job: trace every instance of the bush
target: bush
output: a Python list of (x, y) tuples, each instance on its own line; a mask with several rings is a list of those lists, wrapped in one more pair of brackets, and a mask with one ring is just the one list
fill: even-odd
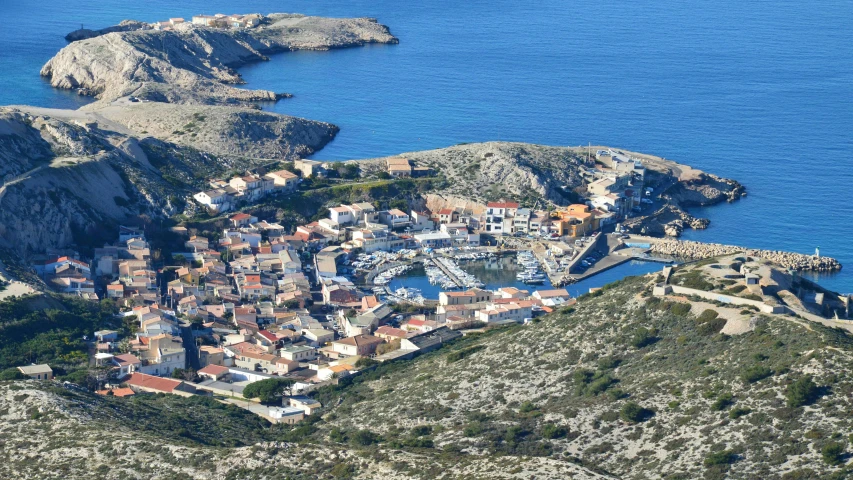
[(598, 364), (600, 369), (613, 369), (618, 367), (621, 363), (621, 359), (617, 357), (606, 356), (599, 359)]
[(343, 479), (346, 478), (352, 478), (357, 471), (356, 467), (351, 464), (347, 463), (339, 463), (334, 465), (330, 471), (331, 475), (335, 478)]
[(720, 465), (727, 465), (731, 464), (735, 462), (737, 458), (735, 454), (732, 450), (724, 450), (722, 451), (712, 452), (705, 458), (703, 463), (707, 467), (715, 466)]
[(725, 393), (720, 395), (716, 401), (711, 405), (711, 411), (721, 411), (726, 409), (734, 403), (732, 395), (729, 393)]
[(774, 372), (772, 370), (766, 367), (760, 365), (756, 365), (746, 369), (741, 375), (741, 378), (745, 384), (749, 384), (757, 382), (771, 376)]
[(541, 433), (544, 438), (551, 439), (556, 439), (565, 437), (568, 433), (568, 429), (564, 426), (560, 426), (548, 423), (550, 424), (545, 424), (542, 428)]
[(702, 322), (706, 322), (717, 318), (719, 314), (715, 310), (711, 309), (706, 309), (697, 317), (697, 321), (701, 323)]
[(651, 417), (654, 413), (652, 411), (642, 407), (635, 402), (627, 402), (620, 411), (620, 417), (625, 421), (632, 423), (636, 423), (644, 421)]
[(678, 316), (685, 316), (690, 313), (691, 309), (691, 304), (678, 302), (671, 307), (670, 312)]
[(796, 408), (804, 405), (808, 405), (816, 401), (819, 396), (819, 391), (818, 387), (813, 381), (811, 376), (807, 375), (798, 379), (788, 386), (786, 393), (787, 403), (789, 407)]
[(842, 463), (842, 454), (844, 450), (844, 446), (840, 443), (836, 442), (830, 442), (823, 446), (821, 450), (822, 457), (825, 462), (831, 465), (837, 465)]
[(247, 399), (259, 398), (262, 403), (271, 403), (277, 401), (283, 394), (286, 389), (293, 385), (294, 381), (292, 380), (280, 378), (271, 378), (247, 384), (243, 391), (243, 397)]
[(21, 380), (29, 378), (22, 373), (16, 368), (12, 367), (14, 368), (9, 368), (0, 372), (0, 380), (6, 381), (11, 380)]
[(744, 407), (736, 407), (731, 410), (729, 414), (729, 418), (733, 420), (749, 414), (751, 413), (751, 409)]
[(634, 334), (629, 343), (636, 348), (640, 349), (652, 344), (656, 342), (655, 332), (644, 327), (640, 327)]
[(379, 443), (380, 439), (379, 435), (369, 430), (358, 430), (349, 438), (350, 442), (354, 445), (363, 447), (373, 445), (371, 444)]
[(483, 345), (476, 345), (469, 347), (453, 352), (449, 353), (446, 358), (448, 363), (453, 363), (463, 359), (487, 347)]

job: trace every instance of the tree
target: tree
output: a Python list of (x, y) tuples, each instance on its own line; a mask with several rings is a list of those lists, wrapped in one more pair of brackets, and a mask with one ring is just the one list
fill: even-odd
[(812, 379), (811, 375), (805, 375), (788, 386), (786, 394), (788, 406), (794, 408), (813, 403), (819, 397), (819, 389)]
[(6, 381), (9, 380), (18, 380), (27, 379), (28, 377), (22, 373), (16, 368), (9, 368), (0, 372), (0, 380)]
[(293, 380), (281, 378), (271, 378), (248, 384), (243, 391), (243, 397), (247, 399), (258, 398), (263, 403), (271, 403), (276, 401), (294, 384)]

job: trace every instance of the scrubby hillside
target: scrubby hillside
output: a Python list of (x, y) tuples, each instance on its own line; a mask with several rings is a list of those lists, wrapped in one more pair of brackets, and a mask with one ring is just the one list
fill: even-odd
[(335, 437), (363, 428), (388, 437), (417, 426), (426, 430), (437, 449), (461, 451), (468, 455), (526, 455), (568, 459), (599, 468), (621, 478), (825, 478), (842, 470), (836, 463), (846, 458), (832, 455), (833, 448), (845, 449), (853, 422), (853, 382), (848, 375), (853, 347), (849, 333), (790, 317), (768, 316), (707, 304), (664, 301), (649, 296), (651, 277), (628, 279), (597, 294), (580, 299), (577, 306), (543, 318), (539, 323), (467, 338), (452, 348), (400, 368), (381, 367), (373, 376), (381, 379), (357, 383), (339, 392), (341, 405), (334, 410), (329, 431)]
[[(447, 188), (435, 193), (486, 202), (502, 198), (534, 201), (541, 198), (564, 204), (574, 195), (572, 190), (582, 184), (579, 167), (586, 161), (581, 156), (567, 148), (518, 143), (498, 142), (464, 144), (446, 148), (426, 151), (404, 153), (399, 155), (410, 159), (419, 165), (429, 167), (443, 174), (448, 180)], [(361, 162), (368, 171), (385, 169), (385, 158)]]
[[(100, 397), (73, 387), (54, 386), (30, 381), (0, 382), (0, 434), (6, 461), (0, 463), (0, 475), (4, 478), (29, 479), (63, 478), (144, 479), (188, 478), (195, 479), (247, 479), (282, 480), (350, 478), (377, 479), (407, 479), (424, 478), (424, 472), (435, 472), (427, 478), (475, 478), (516, 479), (540, 477), (541, 472), (577, 480), (607, 478), (573, 464), (544, 458), (525, 458), (507, 457), (497, 462), (486, 461), (460, 462), (451, 454), (342, 446), (307, 441), (315, 427), (307, 424), (294, 429), (286, 426), (274, 426), (245, 410), (210, 399), (158, 395), (128, 398)], [(419, 466), (406, 472), (407, 465)]]

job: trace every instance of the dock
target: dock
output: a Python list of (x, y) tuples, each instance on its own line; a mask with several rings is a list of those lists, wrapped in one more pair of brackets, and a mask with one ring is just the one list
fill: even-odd
[(431, 259), (434, 265), (435, 265), (452, 281), (460, 288), (465, 288), (465, 283), (460, 280), (455, 274), (453, 274), (441, 260), (441, 258), (437, 257)]

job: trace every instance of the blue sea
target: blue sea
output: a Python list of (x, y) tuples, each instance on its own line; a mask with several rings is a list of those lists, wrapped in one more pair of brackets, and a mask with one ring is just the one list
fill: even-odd
[(39, 5), (36, 13), (31, 1), (3, 0), (7, 20), (0, 32), (1, 104), (29, 104), (71, 108), (86, 102), (75, 95), (53, 90), (38, 77), (40, 66), (65, 44), (62, 36), (81, 25), (97, 29), (128, 18), (150, 21), (199, 13), (290, 12), (329, 16), (370, 16), (389, 26), (402, 43), (323, 52), (291, 52), (241, 70), (250, 87), (293, 93), (294, 97), (269, 107), (273, 111), (336, 123), (342, 128), (338, 138), (314, 156), (320, 159), (358, 159), (447, 146), (462, 142), (506, 140), (558, 145), (603, 144), (664, 156), (744, 183), (750, 196), (735, 203), (696, 211), (712, 220), (709, 230), (686, 233), (688, 239), (812, 253), (819, 245), (822, 254), (838, 258), (847, 266), (843, 273), (819, 277), (822, 285), (853, 293), (853, 214), (850, 207), (853, 179), (853, 28), (853, 5), (848, 1), (825, 2), (701, 0), (691, 2), (541, 1), (527, 2), (495, 0), (403, 2), (375, 1), (136, 1), (70, 0)]

